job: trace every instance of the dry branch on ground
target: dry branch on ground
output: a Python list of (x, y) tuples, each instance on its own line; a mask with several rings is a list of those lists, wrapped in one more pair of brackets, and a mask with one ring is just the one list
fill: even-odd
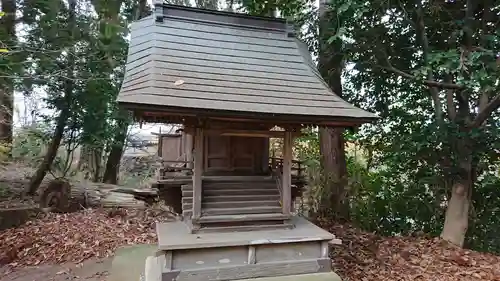
[(27, 206), (44, 208), (53, 207), (50, 209), (66, 212), (85, 208), (110, 207), (137, 208), (143, 208), (157, 200), (157, 190), (148, 185), (139, 188), (114, 185), (94, 182), (87, 180), (74, 178), (68, 179), (55, 179), (50, 175), (46, 176), (40, 187), (36, 198), (25, 196), (23, 194), (30, 181), (29, 177), (34, 173), (33, 169), (20, 163), (12, 163), (5, 166), (1, 166), (0, 177), (0, 187), (3, 187), (9, 194), (8, 198), (0, 198), (0, 207), (5, 208), (10, 208), (22, 206)]

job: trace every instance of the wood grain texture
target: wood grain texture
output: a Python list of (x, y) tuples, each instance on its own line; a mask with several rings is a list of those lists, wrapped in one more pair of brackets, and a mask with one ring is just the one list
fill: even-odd
[(282, 211), (284, 215), (290, 215), (292, 201), (291, 198), (291, 179), (292, 155), (293, 141), (292, 132), (286, 131), (284, 136), (283, 147), (283, 166), (281, 183), (282, 183), (281, 193), (282, 195)]
[(248, 257), (247, 264), (255, 264), (256, 262), (256, 247), (252, 245), (248, 246)]
[(194, 160), (193, 183), (193, 201), (192, 205), (193, 207), (192, 220), (196, 221), (200, 218), (201, 214), (202, 190), (202, 185), (203, 163), (203, 153), (204, 147), (203, 142), (204, 138), (203, 129), (197, 127), (196, 132), (194, 139), (195, 144), (194, 151)]

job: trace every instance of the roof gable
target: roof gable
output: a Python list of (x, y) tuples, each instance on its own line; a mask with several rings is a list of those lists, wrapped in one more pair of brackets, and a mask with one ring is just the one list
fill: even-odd
[(289, 25), (282, 19), (253, 17), (234, 13), (219, 12), (168, 5), (158, 7), (154, 15), (133, 23), (125, 76), (117, 101), (132, 108), (136, 105), (164, 106), (167, 111), (169, 107), (190, 109), (223, 110), (280, 115), (321, 116), (328, 118), (352, 118), (366, 121), (374, 118), (375, 116), (346, 102), (332, 92), (318, 73), (305, 44), (296, 39)]

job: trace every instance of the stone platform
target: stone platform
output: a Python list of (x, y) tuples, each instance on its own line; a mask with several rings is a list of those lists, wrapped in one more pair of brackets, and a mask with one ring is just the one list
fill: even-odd
[[(305, 218), (295, 217), (291, 219), (296, 228), (286, 229), (240, 232), (191, 234), (189, 228), (182, 222), (161, 223), (157, 225), (159, 244), (157, 253), (146, 260), (146, 281), (205, 281), (214, 280), (223, 281), (292, 276), (305, 278), (308, 274), (331, 273), (331, 263), (328, 248), (330, 242), (340, 242), (333, 235), (309, 222)], [(303, 280), (325, 280), (312, 278)], [(276, 279), (277, 280), (292, 280), (290, 279)], [(274, 279), (262, 279), (270, 281)]]

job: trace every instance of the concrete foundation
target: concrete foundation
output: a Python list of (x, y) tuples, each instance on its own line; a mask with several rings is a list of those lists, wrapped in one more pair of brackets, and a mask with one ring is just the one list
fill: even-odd
[(264, 281), (340, 281), (340, 277), (331, 271), (331, 261), (328, 255), (328, 246), (331, 241), (340, 242), (335, 240), (333, 235), (302, 218), (294, 217), (293, 222), (297, 226), (293, 229), (244, 232), (191, 234), (182, 222), (162, 223), (158, 225), (159, 245), (137, 245), (124, 247), (118, 250), (112, 264), (109, 281), (135, 281), (139, 280), (154, 281)]
[(339, 280), (331, 271), (331, 261), (328, 255), (328, 247), (330, 242), (335, 240), (333, 235), (318, 227), (303, 218), (295, 217), (291, 219), (296, 228), (242, 232), (210, 233), (192, 234), (184, 223), (180, 222), (162, 223), (157, 226), (159, 241), (158, 250), (155, 255), (147, 258), (145, 276), (147, 281), (207, 281), (214, 280), (221, 281), (244, 280), (291, 280), (286, 278), (296, 278), (294, 280)]
[(287, 276), (273, 277), (258, 278), (250, 279), (243, 279), (239, 281), (341, 281), (340, 277), (335, 273), (333, 272), (329, 272), (327, 273), (321, 273), (307, 274)]

